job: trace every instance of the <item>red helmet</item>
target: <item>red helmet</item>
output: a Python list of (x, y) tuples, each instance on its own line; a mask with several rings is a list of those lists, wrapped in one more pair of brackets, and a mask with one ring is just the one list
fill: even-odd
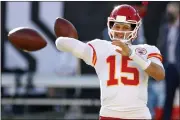
[[(141, 24), (141, 19), (137, 10), (131, 6), (129, 5), (124, 4), (122, 5), (116, 6), (111, 13), (110, 17), (108, 17), (108, 21), (107, 25), (108, 27), (108, 31), (109, 35), (112, 40), (115, 39), (119, 39), (114, 37), (116, 36), (114, 34), (115, 32), (127, 34), (128, 33), (130, 33), (126, 39), (124, 34), (124, 38), (123, 41), (126, 42), (131, 41), (129, 40), (134, 40), (137, 36), (137, 32)], [(111, 29), (114, 24), (115, 23), (131, 23), (129, 24), (134, 25), (132, 31), (121, 31), (113, 30)]]

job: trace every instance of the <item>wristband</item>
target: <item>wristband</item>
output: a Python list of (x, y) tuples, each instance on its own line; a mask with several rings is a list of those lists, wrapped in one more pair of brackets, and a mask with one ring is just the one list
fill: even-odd
[(131, 59), (135, 62), (144, 70), (148, 68), (151, 63), (151, 61), (147, 59), (145, 59), (139, 55), (137, 54), (136, 54), (135, 50), (130, 51), (132, 52), (129, 57)]

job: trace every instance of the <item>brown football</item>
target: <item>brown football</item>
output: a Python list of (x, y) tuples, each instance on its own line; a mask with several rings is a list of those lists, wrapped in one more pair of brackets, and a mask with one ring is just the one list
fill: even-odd
[(27, 27), (19, 27), (17, 28), (16, 28), (10, 31), (8, 35), (8, 39), (15, 47), (24, 51), (35, 51), (39, 50), (43, 48), (47, 45), (47, 43), (43, 37), (35, 30)]
[(57, 18), (54, 25), (54, 30), (57, 38), (58, 37), (69, 37), (73, 38), (78, 39), (78, 34), (76, 29), (73, 24), (69, 21), (63, 18)]

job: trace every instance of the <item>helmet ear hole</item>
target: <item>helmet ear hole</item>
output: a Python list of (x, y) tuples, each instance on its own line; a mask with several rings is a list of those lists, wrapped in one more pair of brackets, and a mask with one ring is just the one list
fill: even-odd
[(115, 22), (111, 21), (110, 20), (109, 25), (110, 29), (113, 27)]
[(132, 31), (135, 29), (136, 25), (137, 24), (131, 24)]

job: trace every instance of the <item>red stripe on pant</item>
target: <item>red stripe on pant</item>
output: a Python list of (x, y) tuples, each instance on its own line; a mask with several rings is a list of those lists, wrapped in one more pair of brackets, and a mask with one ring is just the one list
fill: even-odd
[(124, 120), (119, 118), (106, 117), (101, 116), (100, 115), (99, 120)]
[[(100, 120), (140, 120), (138, 119), (123, 119), (119, 118), (107, 117), (100, 116), (99, 119)], [(143, 120), (148, 120), (146, 119), (140, 119)]]

